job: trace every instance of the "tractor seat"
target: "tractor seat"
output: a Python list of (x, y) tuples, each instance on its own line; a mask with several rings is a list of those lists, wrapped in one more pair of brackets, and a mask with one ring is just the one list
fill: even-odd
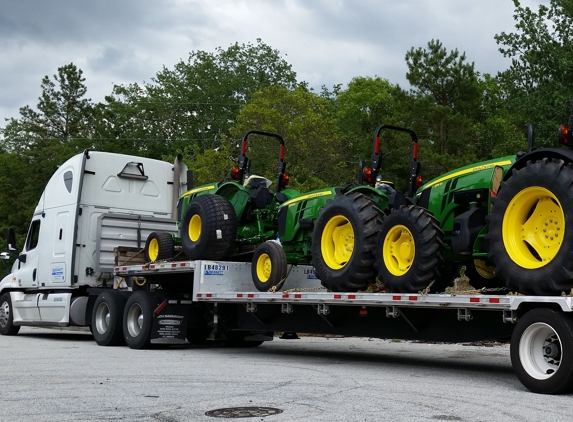
[(272, 203), (273, 195), (268, 189), (272, 183), (271, 181), (265, 178), (260, 176), (253, 175), (248, 177), (244, 183), (244, 186), (249, 189), (249, 195), (250, 201), (252, 205), (255, 209), (262, 209), (267, 207)]

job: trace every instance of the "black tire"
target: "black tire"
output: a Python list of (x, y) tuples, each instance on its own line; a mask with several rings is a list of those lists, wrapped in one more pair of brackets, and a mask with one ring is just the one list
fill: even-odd
[(251, 341), (245, 340), (245, 334), (238, 332), (231, 332), (226, 334), (229, 339), (222, 341), (223, 345), (227, 347), (238, 348), (250, 348), (257, 347), (264, 343), (264, 341), (256, 340), (258, 341)]
[(316, 221), (312, 237), (311, 253), (313, 265), (316, 271), (316, 276), (320, 279), (323, 286), (335, 292), (365, 290), (369, 284), (374, 283), (376, 275), (374, 267), (374, 252), (376, 237), (382, 222), (382, 213), (378, 206), (362, 193), (353, 192), (344, 195), (340, 195), (336, 197), (322, 209)]
[(570, 316), (552, 309), (540, 308), (527, 312), (518, 322), (513, 332), (511, 340), (510, 351), (512, 365), (518, 378), (524, 386), (533, 392), (545, 394), (556, 394), (568, 392), (573, 389), (573, 321)]
[(513, 171), (508, 180), (502, 183), (497, 195), (492, 201), (493, 207), (489, 220), (489, 232), (486, 237), (490, 244), (489, 258), (497, 270), (497, 276), (503, 279), (509, 290), (525, 294), (544, 295), (557, 295), (564, 291), (569, 291), (573, 286), (573, 179), (573, 167), (560, 160), (543, 160), (534, 162), (528, 161), (525, 167)]
[(92, 312), (91, 321), (91, 329), (94, 339), (99, 346), (113, 346), (124, 345), (122, 322), (126, 299), (119, 291), (111, 290), (100, 293), (95, 300)]
[(174, 248), (174, 240), (170, 233), (164, 232), (151, 232), (147, 239), (145, 247), (145, 258), (146, 262), (153, 262), (161, 260), (172, 259), (175, 253)]
[(8, 292), (3, 294), (0, 298), (0, 335), (11, 336), (18, 334), (21, 326), (14, 326), (13, 321), (13, 310), (10, 293)]
[(444, 247), (443, 242), (443, 233), (438, 224), (437, 220), (425, 209), (414, 205), (408, 205), (394, 210), (385, 218), (377, 237), (376, 254), (376, 267), (378, 271), (378, 277), (390, 291), (406, 293), (417, 292), (424, 289), (437, 280), (439, 276), (440, 266), (443, 262), (442, 253)]
[(252, 260), (251, 272), (253, 282), (258, 291), (265, 292), (285, 279), (287, 275), (287, 260), (285, 252), (281, 245), (273, 241), (267, 241), (257, 247)]
[[(503, 280), (497, 277), (495, 269), (489, 262), (479, 259), (474, 259), (464, 264), (466, 267), (465, 275), (469, 278), (469, 284), (476, 289), (486, 289), (482, 294), (499, 294), (503, 295), (509, 292)], [(487, 289), (494, 289), (496, 290), (488, 291)]]
[(158, 304), (157, 298), (151, 293), (147, 291), (136, 291), (128, 299), (126, 303), (123, 319), (123, 329), (125, 342), (131, 349), (146, 349), (151, 347), (151, 334), (153, 326), (153, 313)]
[(189, 204), (184, 214), (181, 230), (181, 237), (184, 254), (191, 260), (201, 259), (216, 260), (225, 258), (232, 252), (237, 234), (237, 219), (235, 211), (232, 205), (227, 199), (217, 195), (208, 194), (195, 197)]

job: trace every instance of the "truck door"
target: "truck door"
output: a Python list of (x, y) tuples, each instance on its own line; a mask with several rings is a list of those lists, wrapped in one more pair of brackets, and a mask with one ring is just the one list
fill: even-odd
[(38, 280), (39, 270), (38, 266), (39, 262), (39, 248), (37, 248), (40, 239), (41, 215), (36, 215), (32, 220), (23, 250), (19, 256), (19, 268), (16, 272), (18, 286), (25, 288), (38, 287)]

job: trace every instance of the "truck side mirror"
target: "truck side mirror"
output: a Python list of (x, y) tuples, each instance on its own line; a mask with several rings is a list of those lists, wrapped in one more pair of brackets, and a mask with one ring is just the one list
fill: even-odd
[(16, 245), (16, 238), (15, 231), (13, 228), (9, 228), (11, 229), (8, 229), (7, 238), (7, 242), (8, 250), (11, 251), (16, 251), (17, 246)]

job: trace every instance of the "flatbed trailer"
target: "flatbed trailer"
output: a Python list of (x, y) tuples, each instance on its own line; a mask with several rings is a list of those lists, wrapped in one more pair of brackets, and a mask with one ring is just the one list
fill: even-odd
[[(163, 300), (153, 313), (142, 317), (159, 320), (164, 313), (177, 325), (167, 329), (167, 333), (180, 333), (170, 338), (155, 331), (166, 327), (156, 323), (154, 329), (149, 331), (149, 343), (181, 343), (185, 332), (188, 339), (199, 338), (253, 346), (272, 339), (275, 332), (285, 333), (284, 338), (296, 337), (295, 333), (306, 333), (447, 342), (469, 342), (487, 340), (510, 340), (511, 360), (517, 376), (529, 390), (540, 393), (561, 393), (573, 389), (573, 296), (539, 296), (444, 293), (439, 294), (353, 293), (331, 292), (323, 289), (311, 266), (293, 265), (280, 292), (258, 292), (251, 283), (251, 263), (202, 261), (180, 261), (116, 267), (117, 286), (129, 290), (144, 288), (163, 296)], [(168, 288), (177, 293), (167, 294)]]

